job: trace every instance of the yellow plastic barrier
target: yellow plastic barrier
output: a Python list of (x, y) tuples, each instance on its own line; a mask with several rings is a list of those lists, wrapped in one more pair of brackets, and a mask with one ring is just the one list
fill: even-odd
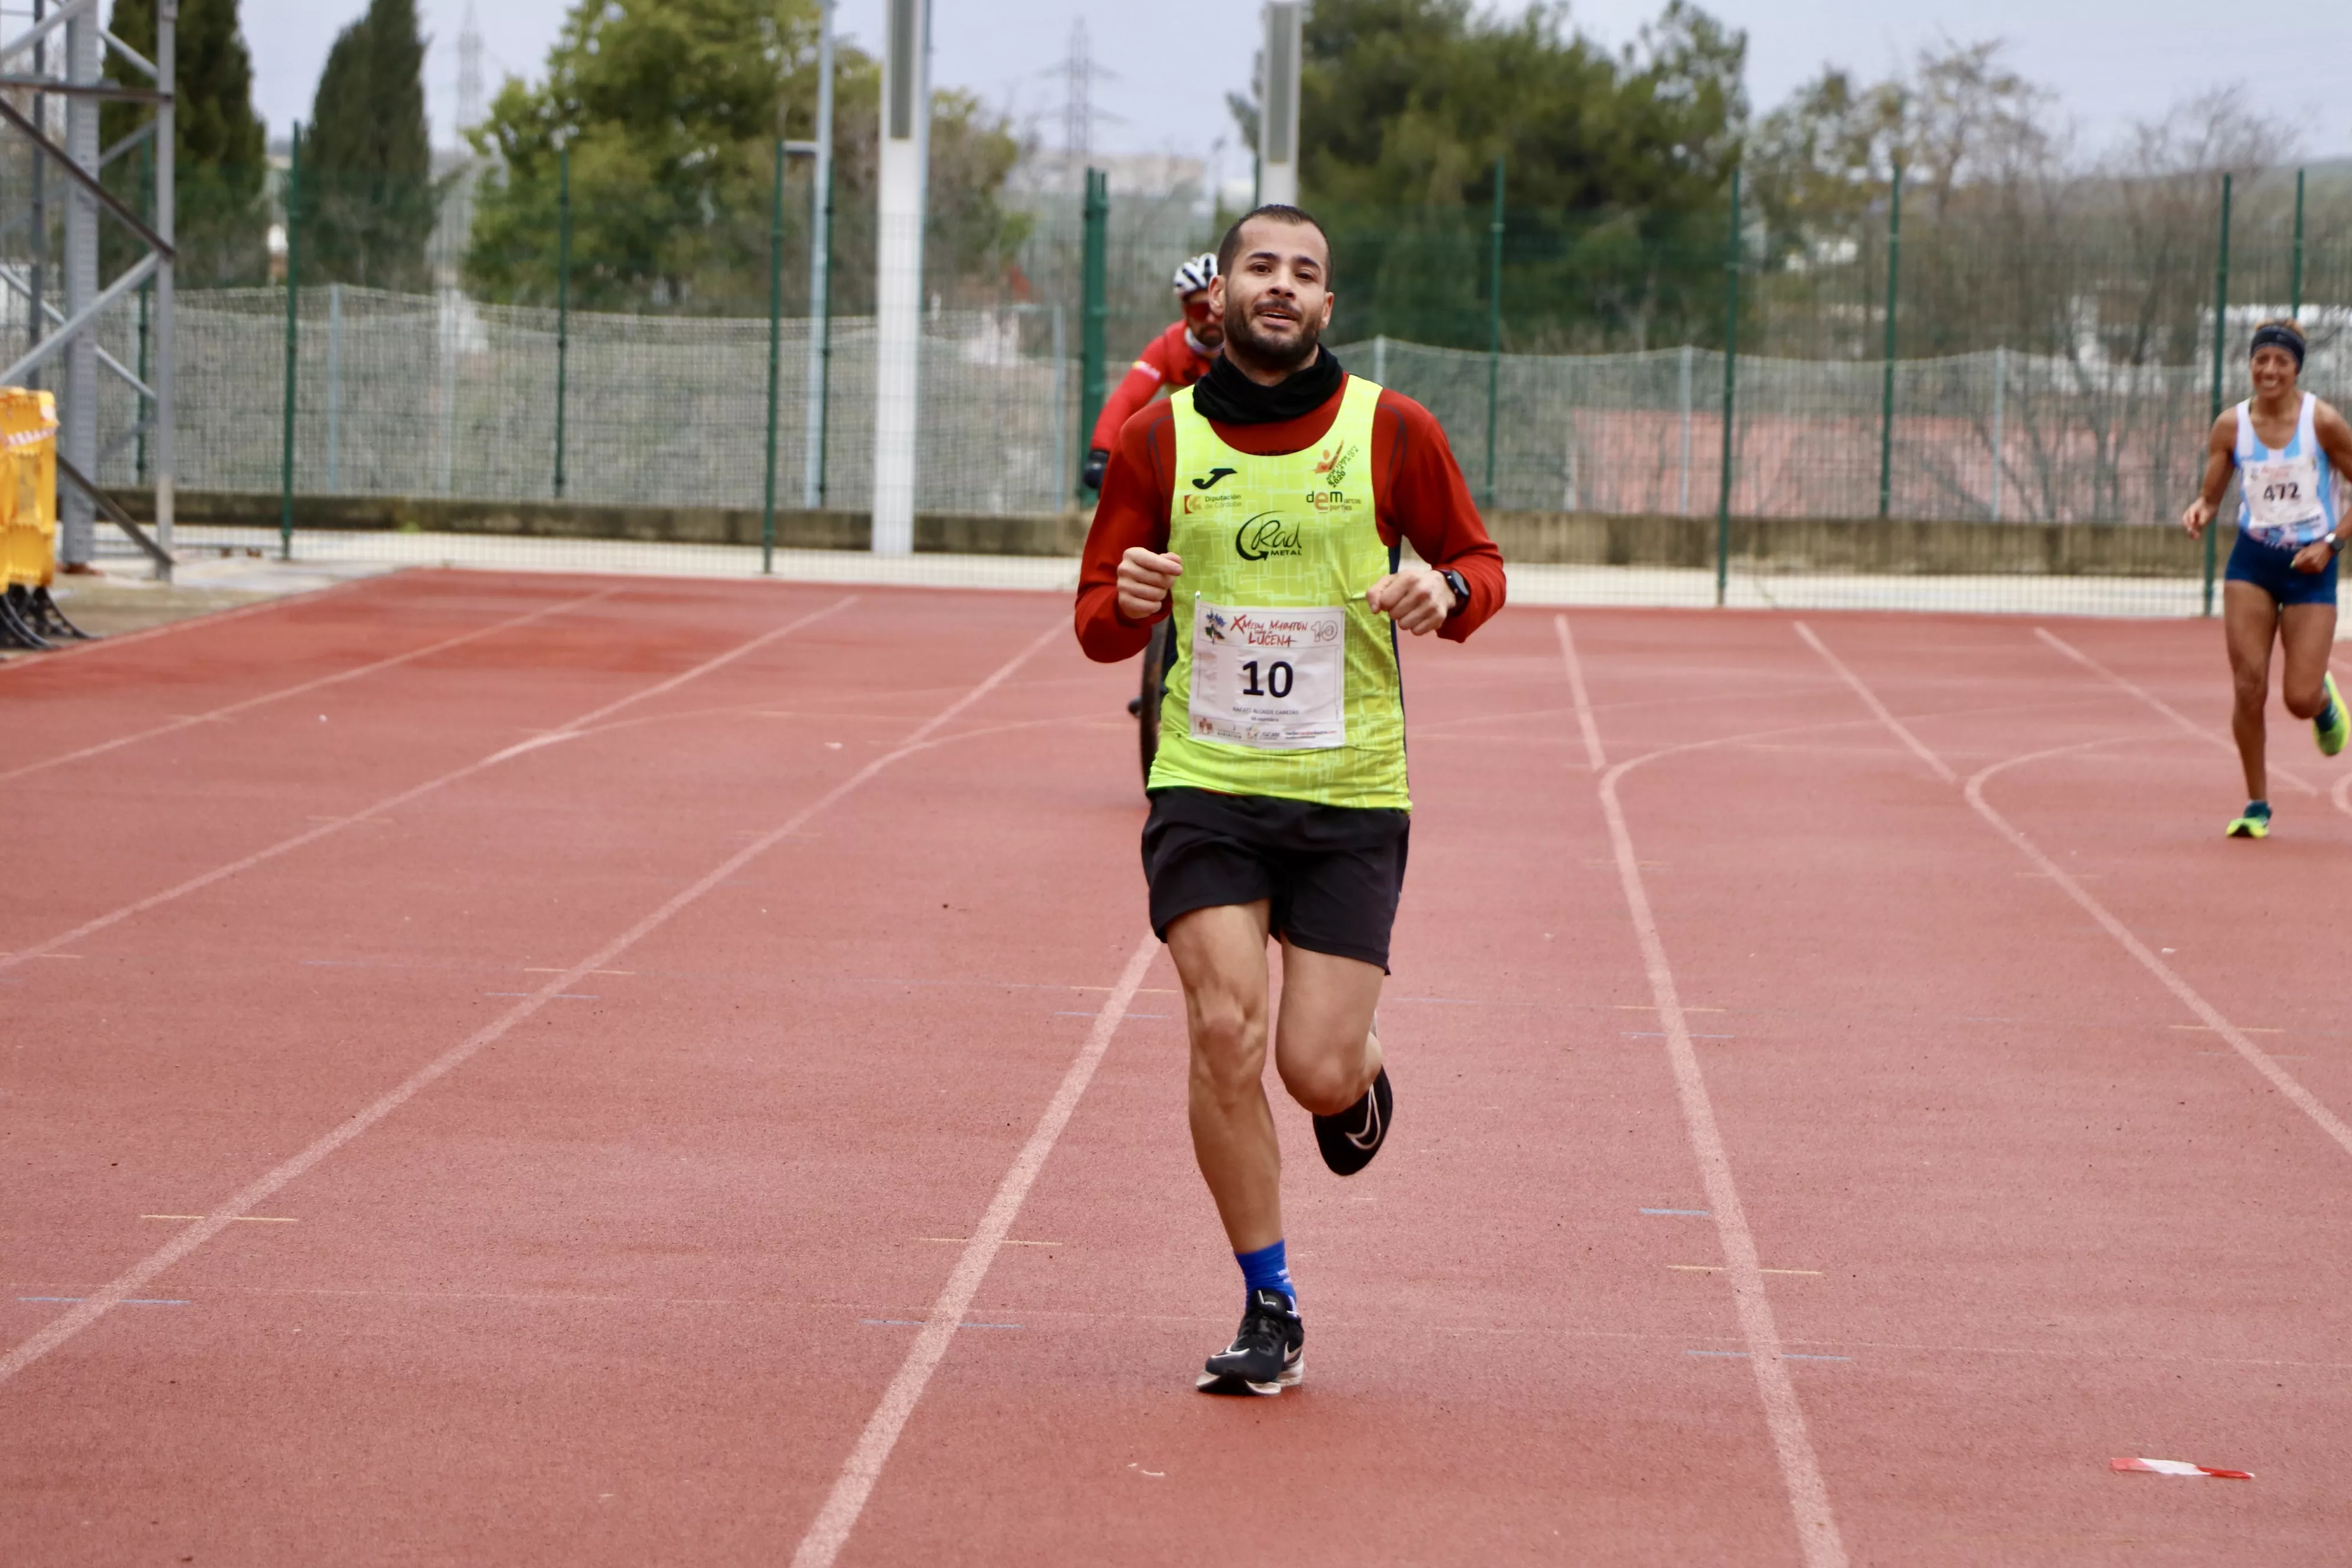
[(56, 410), (53, 394), (16, 387), (0, 387), (0, 588), (46, 588), (55, 574), (57, 526)]

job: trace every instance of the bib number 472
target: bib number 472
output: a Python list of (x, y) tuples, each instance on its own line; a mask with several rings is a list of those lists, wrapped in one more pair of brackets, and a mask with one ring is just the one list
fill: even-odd
[(1294, 687), (1295, 673), (1290, 663), (1285, 660), (1275, 660), (1265, 668), (1264, 687), (1260, 686), (1260, 664), (1255, 659), (1243, 662), (1242, 668), (1245, 675), (1244, 696), (1270, 696), (1277, 700), (1288, 698)]

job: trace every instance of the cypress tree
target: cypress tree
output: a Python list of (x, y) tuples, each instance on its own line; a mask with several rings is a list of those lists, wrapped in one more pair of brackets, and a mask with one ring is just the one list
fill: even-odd
[[(262, 199), (268, 174), (262, 123), (251, 106), (251, 60), (241, 34), (237, 0), (182, 0), (176, 36), (176, 207), (179, 280), (183, 287), (259, 283), (266, 278), (268, 215)], [(108, 28), (152, 60), (156, 37), (156, 0), (113, 0)], [(135, 210), (145, 210), (147, 181), (142, 174), (151, 153), (131, 153), (108, 170), (106, 182)], [(109, 104), (102, 111), (102, 142), (110, 146), (152, 112), (141, 104)], [(108, 223), (108, 253), (127, 259), (129, 247)], [(129, 75), (118, 66), (109, 75)]]
[(437, 217), (438, 191), (432, 171), (422, 76), (425, 54), (414, 0), (372, 0), (366, 14), (338, 35), (320, 81), (303, 163), (310, 222), (304, 234), (319, 278), (387, 289), (420, 289), (429, 284), (426, 251)]

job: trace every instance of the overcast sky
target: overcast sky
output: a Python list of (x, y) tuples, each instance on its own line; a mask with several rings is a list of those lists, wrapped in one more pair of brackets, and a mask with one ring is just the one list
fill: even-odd
[[(1830, 60), (1875, 79), (1936, 39), (2008, 39), (2017, 68), (2056, 92), (2094, 143), (2181, 99), (2238, 79), (2266, 59), (2275, 62), (2275, 81), (2242, 84), (2259, 108), (2296, 123), (2311, 157), (2352, 156), (2352, 100), (2329, 89), (2352, 55), (2352, 5), (2336, 1), (2276, 13), (2274, 28), (2245, 26), (2191, 0), (1709, 0), (1705, 7), (1748, 34), (1750, 97), (1759, 110), (1771, 107)], [(1255, 42), (1256, 0), (934, 0), (934, 78), (1036, 121), (1046, 142), (1059, 145), (1063, 91), (1059, 71), (1076, 19), (1087, 23), (1097, 60), (1113, 75), (1097, 88), (1097, 150), (1212, 154), (1222, 138), (1229, 174), (1246, 173), (1246, 155), (1234, 153), (1223, 93), (1246, 87)], [(244, 28), (256, 61), (257, 104), (275, 140), (292, 119), (310, 117), (318, 75), (336, 31), (364, 10), (365, 0), (243, 0)], [(536, 78), (569, 0), (477, 0), (490, 90), (509, 73)], [(437, 141), (448, 139), (466, 0), (418, 0), (431, 40), (427, 83)], [(1591, 0), (1573, 8), (1578, 26), (1612, 45), (1630, 42), (1660, 5), (1651, 0)], [(885, 0), (841, 0), (843, 31), (870, 47), (878, 39)], [(2263, 50), (2243, 47), (2256, 33), (2274, 38)]]

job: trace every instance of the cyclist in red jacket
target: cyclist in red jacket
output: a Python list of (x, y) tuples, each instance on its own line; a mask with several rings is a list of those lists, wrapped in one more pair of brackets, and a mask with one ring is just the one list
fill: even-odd
[(1099, 491), (1110, 451), (1124, 423), (1164, 388), (1171, 392), (1190, 386), (1205, 374), (1223, 342), (1223, 321), (1213, 313), (1209, 288), (1217, 272), (1217, 259), (1213, 251), (1186, 260), (1176, 270), (1172, 282), (1184, 316), (1152, 341), (1107, 400), (1095, 426), (1080, 481), (1087, 489)]

